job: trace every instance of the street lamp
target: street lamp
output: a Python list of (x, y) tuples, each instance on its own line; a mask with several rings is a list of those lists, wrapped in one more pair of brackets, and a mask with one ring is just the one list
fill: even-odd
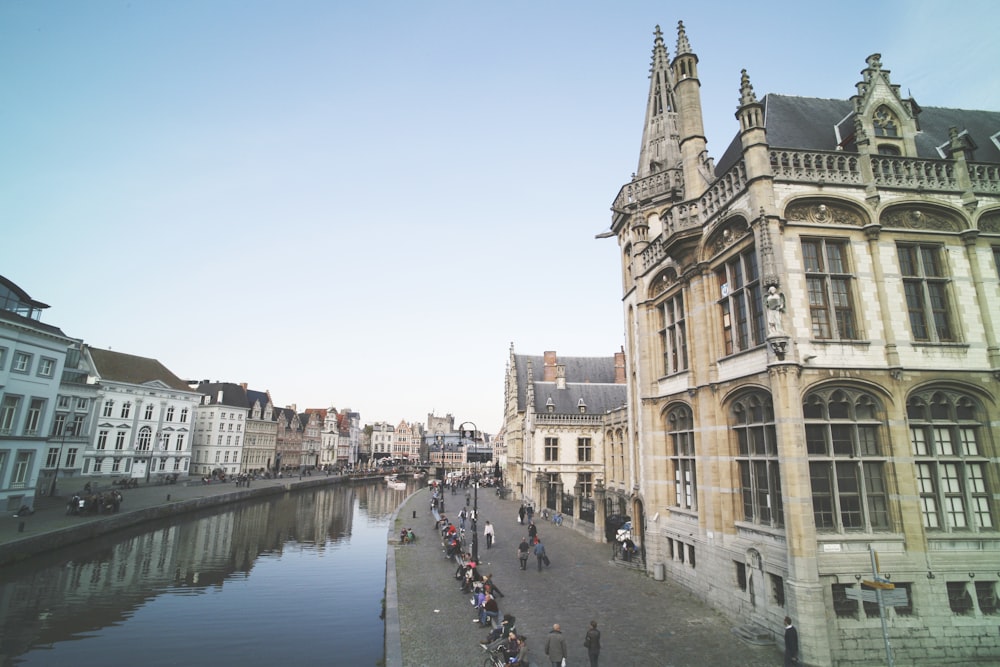
[(67, 434), (67, 430), (69, 430), (71, 435), (76, 435), (74, 425), (64, 423), (63, 426), (61, 436), (61, 442), (55, 469), (50, 490), (50, 496), (55, 498), (57, 491), (57, 481), (63, 454), (63, 450), (65, 443)]
[[(472, 542), (472, 558), (477, 564), (479, 560), (478, 553), (478, 531), (477, 527), (478, 517), (478, 488), (479, 482), (478, 475), (473, 477), (474, 493), (474, 498), (472, 528), (473, 535)], [(464, 437), (465, 432), (463, 427), (467, 424), (473, 426), (473, 443), (475, 440), (475, 435), (478, 431), (478, 428), (474, 422), (464, 422), (459, 425), (460, 442)]]

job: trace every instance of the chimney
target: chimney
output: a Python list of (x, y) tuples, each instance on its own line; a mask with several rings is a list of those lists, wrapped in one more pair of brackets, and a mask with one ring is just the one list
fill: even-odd
[(556, 369), (557, 353), (554, 351), (545, 351), (544, 356), (543, 381), (548, 382), (554, 382), (556, 378)]
[(615, 384), (626, 384), (625, 357), (623, 349), (619, 352), (616, 352), (614, 356), (615, 364)]
[(566, 389), (566, 369), (565, 364), (558, 364), (555, 368), (555, 380), (557, 389)]
[(243, 390), (246, 391), (248, 390), (248, 383), (244, 382), (240, 383), (240, 385)]

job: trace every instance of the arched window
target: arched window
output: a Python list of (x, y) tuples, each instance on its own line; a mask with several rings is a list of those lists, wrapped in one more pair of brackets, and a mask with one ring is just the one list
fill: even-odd
[(912, 395), (907, 404), (907, 415), (912, 449), (916, 462), (923, 526), (932, 530), (993, 530), (995, 525), (986, 473), (989, 462), (986, 452), (979, 406), (971, 397), (960, 392), (931, 390)]
[(761, 393), (754, 393), (743, 397), (735, 402), (732, 409), (732, 428), (736, 434), (738, 442), (737, 462), (739, 469), (741, 494), (744, 519), (754, 523), (776, 527), (783, 527), (783, 513), (773, 405), (769, 396)]
[(151, 429), (148, 427), (143, 427), (139, 430), (136, 451), (149, 451), (151, 443)]
[(692, 510), (697, 510), (697, 487), (692, 413), (688, 406), (682, 405), (670, 410), (666, 415), (668, 444), (668, 458), (673, 476), (675, 490), (674, 503), (676, 507)]
[(880, 405), (874, 397), (864, 392), (847, 388), (834, 388), (809, 393), (803, 404), (806, 444), (809, 459), (814, 515), (817, 531), (872, 531), (889, 529), (884, 447), (881, 442), (882, 422)]
[(872, 119), (875, 136), (880, 137), (898, 137), (900, 124), (895, 114), (888, 108), (888, 107), (881, 105), (875, 111)]

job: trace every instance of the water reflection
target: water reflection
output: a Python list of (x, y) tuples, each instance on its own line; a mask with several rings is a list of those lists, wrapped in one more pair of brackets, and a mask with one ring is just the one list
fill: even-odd
[(351, 640), (336, 648), (344, 664), (375, 664), (382, 658), (380, 604), (383, 592), (388, 517), (414, 487), (412, 481), (406, 490), (392, 490), (382, 483), (344, 484), (297, 492), (204, 514), (194, 514), (140, 530), (126, 531), (4, 568), (0, 575), (0, 650), (4, 665), (121, 665), (140, 654), (145, 665), (176, 664), (183, 655), (189, 664), (207, 662), (196, 658), (211, 653), (211, 664), (264, 664), (263, 653), (285, 662), (316, 658), (315, 641), (327, 637), (332, 628)]

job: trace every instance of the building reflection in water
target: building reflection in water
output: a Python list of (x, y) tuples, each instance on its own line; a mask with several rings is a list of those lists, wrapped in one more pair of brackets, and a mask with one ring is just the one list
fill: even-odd
[(111, 626), (126, 623), (136, 610), (162, 594), (201, 595), (210, 589), (223, 587), (230, 581), (248, 578), (255, 566), (265, 559), (279, 557), (288, 550), (333, 551), (351, 537), (355, 503), (369, 523), (382, 522), (378, 532), (363, 538), (380, 542), (384, 561), (386, 519), (413, 488), (395, 492), (382, 483), (330, 485), (244, 504), (226, 506), (210, 513), (196, 513), (114, 534), (3, 568), (0, 577), (0, 654), (5, 662), (34, 648), (87, 636)]

